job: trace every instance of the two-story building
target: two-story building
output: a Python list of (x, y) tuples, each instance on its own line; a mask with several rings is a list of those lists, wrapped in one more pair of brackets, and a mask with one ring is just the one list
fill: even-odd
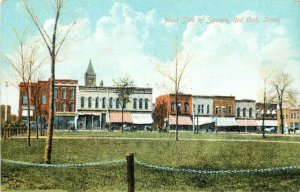
[(198, 95), (194, 95), (192, 96), (193, 108), (193, 130), (195, 131), (199, 131), (199, 129), (206, 130), (210, 129), (215, 127), (215, 121), (213, 117), (213, 97), (211, 96), (204, 96)]
[[(283, 111), (283, 123), (285, 131), (286, 133), (289, 130), (293, 130), (295, 132), (300, 129), (300, 117), (299, 119), (300, 113), (300, 108), (284, 108)], [(278, 127), (281, 127), (280, 112), (278, 109), (279, 113), (277, 115), (277, 123)]]
[[(104, 86), (102, 80), (99, 86), (96, 85), (96, 76), (93, 67), (91, 60), (85, 74), (85, 85), (79, 87), (79, 101), (80, 103), (78, 109), (78, 122), (77, 126), (81, 129), (103, 129), (107, 128), (107, 124), (111, 124), (114, 129), (118, 129), (122, 122), (122, 115), (121, 111), (122, 109), (120, 103), (118, 99), (118, 93), (116, 87), (110, 86)], [(152, 88), (141, 88), (135, 87), (133, 92), (130, 96), (130, 102), (124, 106), (123, 122), (128, 125), (134, 125), (141, 129), (145, 128), (145, 126), (152, 126), (153, 121), (152, 118)]]
[(236, 100), (236, 121), (239, 127), (239, 131), (256, 131), (257, 129), (257, 123), (255, 119), (256, 117), (256, 113), (255, 115), (256, 109), (256, 101), (254, 100), (247, 99), (244, 99), (240, 100)]
[(162, 109), (161, 110), (161, 114), (158, 115), (159, 118), (157, 120), (158, 122), (162, 122), (164, 123), (159, 123), (156, 125), (158, 129), (168, 128), (169, 129), (175, 129), (176, 123), (176, 109), (178, 112), (178, 123), (179, 129), (184, 130), (192, 130), (192, 96), (189, 94), (179, 94), (178, 97), (178, 104), (176, 108), (176, 105), (175, 94), (168, 94), (166, 95), (162, 95), (156, 98), (156, 102), (155, 107), (158, 110)]
[[(42, 122), (42, 126), (46, 127), (49, 116), (49, 106), (50, 84), (50, 80), (44, 81), (33, 82), (29, 84), (29, 96), (26, 90), (28, 87), (27, 83), (23, 82), (19, 84), (20, 91), (19, 98), (19, 120), (27, 120), (28, 110), (28, 101), (30, 105), (30, 110), (31, 122), (33, 119), (33, 117), (37, 116), (37, 119)], [(75, 124), (76, 106), (76, 89), (78, 81), (69, 79), (55, 79), (54, 100), (54, 129), (66, 129), (73, 128)]]
[[(257, 102), (256, 105), (256, 121), (259, 129), (261, 129), (263, 126), (267, 128), (273, 128), (277, 129), (277, 104), (273, 103), (265, 103)], [(264, 118), (264, 122), (263, 120)]]

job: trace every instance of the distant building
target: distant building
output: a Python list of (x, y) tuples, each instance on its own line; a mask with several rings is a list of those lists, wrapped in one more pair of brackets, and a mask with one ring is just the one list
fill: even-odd
[[(78, 81), (77, 80), (63, 79), (55, 79), (54, 100), (54, 129), (66, 129), (72, 127), (74, 127), (76, 111), (76, 89)], [(47, 81), (42, 81), (34, 82), (30, 83), (30, 91), (28, 97), (26, 90), (26, 83), (22, 82), (19, 85), (20, 90), (19, 97), (19, 120), (27, 120), (28, 112), (28, 98), (30, 98), (30, 110), (31, 122), (34, 116), (38, 116), (38, 118), (45, 127), (49, 117), (49, 106), (50, 84), (50, 80)]]
[(1, 105), (1, 120), (0, 118), (1, 123), (4, 123), (5, 121), (5, 115), (8, 121), (9, 120), (11, 116), (11, 106), (9, 105)]
[[(300, 109), (294, 108), (284, 108), (283, 111), (283, 120), (284, 128), (285, 130), (290, 129), (296, 130), (300, 129), (300, 117), (299, 119), (300, 113)], [(280, 112), (278, 109), (277, 119), (277, 123), (278, 127), (281, 127)]]
[[(93, 68), (92, 62), (90, 61), (86, 72), (84, 76), (85, 80), (85, 84), (83, 86), (79, 86), (79, 95), (78, 120), (77, 127), (80, 129), (103, 129), (107, 128), (108, 124), (112, 125), (114, 129), (119, 129), (122, 121), (121, 110), (121, 106), (118, 100), (118, 96), (117, 89), (112, 86), (105, 86), (102, 80), (100, 86), (96, 86), (96, 74)], [(143, 129), (147, 126), (152, 126), (153, 121), (152, 118), (152, 88), (135, 88), (133, 93), (130, 97), (130, 102), (126, 104), (124, 111), (123, 118), (123, 122), (127, 125), (131, 126), (135, 126), (140, 129)]]
[[(175, 129), (176, 123), (176, 111), (175, 94), (169, 94), (167, 95), (162, 95), (156, 98), (156, 104), (155, 108), (159, 110), (163, 106), (165, 109), (161, 115), (162, 116), (160, 117), (164, 119), (164, 124), (157, 124), (159, 129), (165, 128), (167, 127), (170, 129)], [(189, 94), (179, 94), (178, 97), (178, 106), (177, 106), (179, 114), (178, 120), (178, 124), (181, 130), (192, 130), (192, 118), (191, 120), (192, 114), (192, 96)], [(163, 119), (158, 120), (161, 122), (162, 120)]]
[[(263, 126), (264, 124), (264, 127), (269, 128), (273, 127), (273, 128), (277, 129), (277, 104), (271, 103), (266, 103), (265, 106), (265, 112), (264, 109), (264, 104), (259, 102), (257, 102), (256, 105), (256, 121), (258, 125), (259, 128), (261, 129)], [(265, 121), (263, 123), (263, 114), (264, 116)]]
[(201, 129), (205, 129), (207, 130), (215, 127), (215, 121), (213, 117), (213, 97), (211, 96), (206, 96), (194, 95), (192, 96), (193, 106), (193, 130), (199, 131), (197, 130)]
[(254, 100), (247, 99), (243, 99), (241, 100), (236, 100), (236, 121), (239, 127), (239, 131), (256, 131), (258, 126), (256, 120), (255, 121), (256, 115), (256, 101)]

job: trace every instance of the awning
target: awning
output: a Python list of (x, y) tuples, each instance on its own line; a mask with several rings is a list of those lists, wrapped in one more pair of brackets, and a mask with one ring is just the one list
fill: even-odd
[(151, 124), (153, 123), (153, 119), (152, 118), (151, 113), (133, 113), (131, 114), (132, 118), (132, 123), (135, 124)]
[[(277, 120), (265, 120), (264, 125), (270, 127), (276, 127), (277, 125)], [(256, 122), (258, 126), (262, 126), (262, 122), (264, 121), (261, 120), (256, 120)]]
[[(110, 122), (113, 123), (122, 123), (122, 112), (111, 112), (110, 115)], [(124, 112), (123, 115), (123, 122), (126, 123), (132, 123), (132, 117), (130, 113), (128, 112)]]
[(194, 120), (194, 124), (197, 125), (202, 125), (209, 124), (215, 122), (215, 120), (211, 117), (199, 117), (195, 116)]
[[(22, 116), (27, 117), (28, 115), (28, 113), (27, 108), (25, 111), (23, 108), (22, 112)], [(33, 110), (30, 110), (30, 116), (33, 116)]]
[(216, 126), (238, 126), (238, 125), (234, 117), (218, 117), (214, 120), (216, 120)]
[(78, 115), (95, 115), (99, 116), (104, 112), (94, 111), (78, 111)]
[(252, 119), (237, 119), (236, 121), (238, 125), (239, 126), (243, 127), (248, 126), (258, 127), (257, 126), (256, 120)]
[[(179, 115), (178, 118), (178, 125), (192, 125), (192, 121), (190, 117), (191, 116), (187, 116)], [(169, 125), (176, 125), (176, 116), (174, 115), (169, 115)]]

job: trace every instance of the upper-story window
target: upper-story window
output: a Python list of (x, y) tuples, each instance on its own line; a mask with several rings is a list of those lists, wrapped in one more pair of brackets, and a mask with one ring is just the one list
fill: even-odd
[(84, 108), (84, 104), (85, 98), (83, 97), (81, 97), (81, 108)]
[(201, 111), (201, 105), (198, 105), (198, 115)]
[(178, 103), (177, 108), (177, 112), (179, 115), (182, 111), (182, 104), (180, 103)]
[(240, 107), (238, 107), (237, 110), (237, 117), (240, 117)]
[(246, 108), (243, 108), (243, 117), (246, 117)]
[(66, 99), (66, 88), (64, 86), (62, 89), (62, 99)]
[(102, 99), (102, 108), (106, 108), (106, 98), (104, 96)]
[(184, 105), (185, 112), (189, 112), (189, 105), (186, 101)]
[(120, 105), (119, 100), (119, 98), (117, 98), (116, 101), (116, 107), (118, 110), (119, 107), (119, 103)]
[(57, 99), (58, 91), (58, 89), (56, 87), (54, 90), (54, 99)]
[(249, 110), (249, 117), (252, 118), (253, 116), (253, 109), (251, 107)]
[(74, 112), (75, 111), (74, 107), (74, 105), (75, 107), (74, 102), (70, 102), (69, 110), (70, 112)]
[(203, 115), (204, 111), (204, 105), (201, 105), (201, 112)]
[(232, 106), (228, 106), (228, 113), (231, 114), (232, 112)]
[(44, 104), (46, 104), (46, 95), (42, 95), (41, 99), (41, 103)]
[(209, 108), (211, 106), (207, 105), (207, 113), (208, 115), (210, 111)]
[(70, 88), (70, 99), (74, 99), (74, 88)]
[(65, 102), (62, 102), (61, 105), (61, 112), (65, 112), (66, 110), (66, 106)]
[(220, 107), (216, 106), (215, 111), (216, 114), (219, 114), (219, 108)]
[(175, 110), (175, 105), (173, 101), (171, 104), (171, 111), (174, 112)]
[(148, 109), (148, 99), (145, 99), (145, 109)]
[(143, 99), (140, 98), (139, 101), (139, 109), (142, 109), (143, 103)]
[(99, 97), (96, 97), (95, 104), (95, 108), (99, 108)]
[(109, 108), (113, 108), (113, 99), (114, 98), (110, 97), (109, 102)]
[(225, 114), (226, 113), (226, 109), (223, 105), (222, 107), (221, 111), (222, 109), (222, 114)]
[(22, 101), (23, 105), (28, 104), (28, 99), (27, 95), (25, 95), (22, 97)]
[(133, 108), (136, 109), (137, 107), (137, 98), (134, 98), (133, 101)]
[(91, 108), (92, 106), (92, 97), (88, 97), (88, 108)]
[(58, 111), (57, 110), (57, 102), (55, 100), (54, 105), (54, 112)]

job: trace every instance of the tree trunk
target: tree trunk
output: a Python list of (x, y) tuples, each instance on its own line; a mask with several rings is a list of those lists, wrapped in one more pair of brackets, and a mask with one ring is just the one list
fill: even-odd
[(283, 117), (283, 115), (282, 102), (280, 99), (279, 104), (280, 114), (280, 118), (281, 126), (280, 124), (281, 129), (281, 133), (284, 134), (284, 130)]
[(179, 141), (178, 136), (178, 114), (179, 116), (178, 111), (178, 94), (176, 91), (175, 98), (176, 114), (176, 141)]
[(27, 99), (28, 107), (27, 105), (28, 120), (28, 126), (27, 141), (27, 145), (30, 146), (31, 146), (31, 140), (30, 138), (31, 134), (30, 119), (30, 89), (29, 91), (30, 87), (30, 83), (29, 85), (30, 82), (27, 82), (28, 86), (27, 84), (28, 88), (27, 86), (27, 97), (28, 101)]
[[(39, 128), (37, 118), (37, 114), (35, 114), (35, 119), (36, 133), (36, 139), (40, 138), (38, 136), (39, 130), (38, 132)], [(35, 106), (35, 110), (36, 112), (36, 108)]]
[(122, 119), (121, 127), (122, 126), (121, 128), (122, 132), (123, 135), (123, 126), (124, 128), (123, 123), (123, 116), (124, 108), (124, 104), (123, 102), (122, 109), (122, 113), (121, 111), (122, 115), (121, 113)]
[(51, 163), (52, 144), (53, 131), (54, 113), (54, 98), (55, 80), (55, 60), (54, 56), (52, 56), (51, 71), (50, 85), (49, 104), (49, 114), (48, 125), (46, 143), (45, 150), (45, 154), (44, 159), (45, 163)]
[(266, 97), (264, 92), (264, 105), (263, 103), (264, 107), (263, 111), (264, 109), (263, 113), (264, 111), (263, 115), (262, 130), (263, 138), (265, 138), (265, 117), (266, 105), (265, 107), (266, 103)]

